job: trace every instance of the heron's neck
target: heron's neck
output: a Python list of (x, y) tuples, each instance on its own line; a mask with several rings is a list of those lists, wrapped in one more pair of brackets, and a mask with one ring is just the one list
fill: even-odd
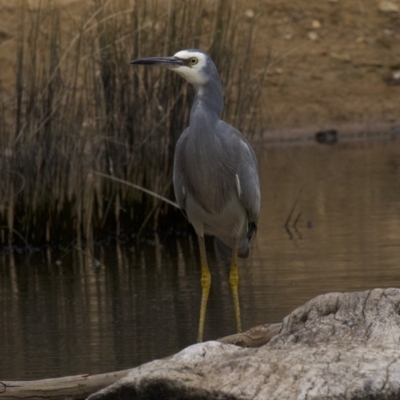
[(207, 83), (196, 88), (196, 92), (190, 115), (190, 125), (193, 126), (206, 124), (207, 125), (215, 123), (220, 119), (223, 109), (224, 104), (221, 84), (219, 80), (213, 84)]

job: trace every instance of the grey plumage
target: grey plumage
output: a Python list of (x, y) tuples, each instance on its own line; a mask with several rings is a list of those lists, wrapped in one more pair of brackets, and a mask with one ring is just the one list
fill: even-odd
[[(257, 223), (260, 205), (260, 194), (257, 161), (253, 149), (243, 135), (236, 129), (220, 119), (223, 108), (222, 88), (216, 67), (211, 59), (207, 56), (205, 74), (209, 79), (201, 86), (196, 88), (196, 93), (190, 116), (189, 127), (183, 132), (176, 146), (174, 165), (174, 190), (179, 206), (186, 211), (189, 220), (194, 226), (197, 232), (215, 236), (232, 249), (233, 232), (237, 232), (239, 239), (239, 255), (248, 255), (249, 233), (253, 232)], [(239, 189), (237, 183), (239, 179)]]
[[(179, 51), (172, 57), (158, 57), (135, 60), (133, 64), (155, 64), (167, 67), (181, 75), (195, 87), (196, 92), (190, 115), (189, 125), (178, 139), (175, 153), (173, 179), (175, 195), (179, 206), (185, 211), (199, 238), (202, 261), (202, 279), (210, 280), (206, 259), (203, 235), (215, 235), (217, 247), (223, 254), (232, 254), (231, 283), (232, 292), (236, 292), (235, 306), (239, 330), (241, 329), (240, 320), (240, 313), (237, 295), (237, 285), (238, 281), (236, 253), (245, 258), (249, 252), (249, 242), (253, 233), (256, 229), (260, 206), (260, 193), (257, 160), (251, 145), (239, 131), (220, 119), (224, 107), (222, 88), (218, 72), (214, 63), (206, 53), (196, 49)], [(203, 295), (206, 304), (208, 293), (204, 284)], [(202, 327), (199, 327), (199, 341), (202, 337)], [(202, 313), (199, 324), (202, 325)], [(202, 301), (202, 311), (205, 306)]]

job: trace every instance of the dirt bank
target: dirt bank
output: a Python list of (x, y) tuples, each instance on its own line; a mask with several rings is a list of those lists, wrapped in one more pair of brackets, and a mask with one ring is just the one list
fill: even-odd
[[(400, 13), (395, 11), (382, 11), (385, 2), (373, 0), (347, 1), (342, 0), (299, 2), (292, 2), (285, 0), (265, 2), (265, 23), (260, 26), (258, 38), (261, 47), (270, 47), (278, 61), (273, 67), (267, 81), (268, 87), (266, 91), (264, 108), (268, 116), (268, 124), (272, 128), (294, 127), (350, 123), (389, 122), (400, 118)], [(400, 1), (392, 1), (393, 9), (400, 9)]]
[[(313, 125), (325, 126), (332, 124), (353, 123), (388, 122), (399, 119), (400, 107), (400, 1), (359, 0), (355, 1), (333, 0), (293, 2), (288, 0), (264, 0), (257, 8), (248, 9), (242, 18), (257, 22), (257, 27), (254, 39), (258, 47), (256, 57), (262, 57), (271, 51), (273, 60), (266, 83), (266, 88), (261, 107), (267, 129), (283, 129)], [(0, 0), (0, 66), (3, 71), (3, 88), (7, 78), (3, 70), (12, 70), (15, 56), (13, 52), (18, 21), (19, 6), (6, 0)], [(82, 2), (67, 0), (58, 0), (59, 5), (66, 7), (72, 16), (78, 14), (80, 9), (85, 6)]]

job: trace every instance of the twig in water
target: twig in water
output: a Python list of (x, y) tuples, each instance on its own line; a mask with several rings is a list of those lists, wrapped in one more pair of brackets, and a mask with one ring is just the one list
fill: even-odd
[(140, 190), (157, 198), (177, 208), (180, 208), (178, 204), (170, 200), (165, 197), (158, 194), (152, 191), (122, 179), (117, 178), (113, 176), (94, 171), (91, 172), (95, 174), (115, 181), (121, 183), (125, 184), (134, 188)]
[[(304, 186), (300, 189), (298, 196), (293, 204), (288, 217), (285, 222), (284, 227), (287, 232), (289, 236), (290, 240), (293, 240), (293, 236), (291, 232), (289, 227), (289, 223), (290, 221), (296, 206), (301, 196)], [(299, 219), (301, 215), (301, 212), (298, 217), (296, 219), (294, 223), (295, 226), (296, 224)], [(297, 231), (297, 228), (294, 229)]]
[(302, 236), (301, 234), (297, 228), (297, 224), (301, 217), (302, 213), (300, 212), (295, 220), (293, 224), (293, 228), (297, 234), (300, 240), (301, 238), (302, 240)]

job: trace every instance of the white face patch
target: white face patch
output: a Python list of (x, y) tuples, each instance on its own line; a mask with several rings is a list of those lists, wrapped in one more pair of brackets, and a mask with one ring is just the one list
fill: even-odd
[(203, 71), (207, 63), (206, 56), (202, 53), (194, 51), (182, 50), (173, 55), (174, 57), (178, 57), (182, 59), (188, 60), (192, 58), (196, 58), (198, 60), (197, 64), (189, 66), (182, 66), (172, 69), (186, 79), (187, 81), (195, 86), (199, 86), (203, 85), (207, 82), (207, 78), (202, 71)]

